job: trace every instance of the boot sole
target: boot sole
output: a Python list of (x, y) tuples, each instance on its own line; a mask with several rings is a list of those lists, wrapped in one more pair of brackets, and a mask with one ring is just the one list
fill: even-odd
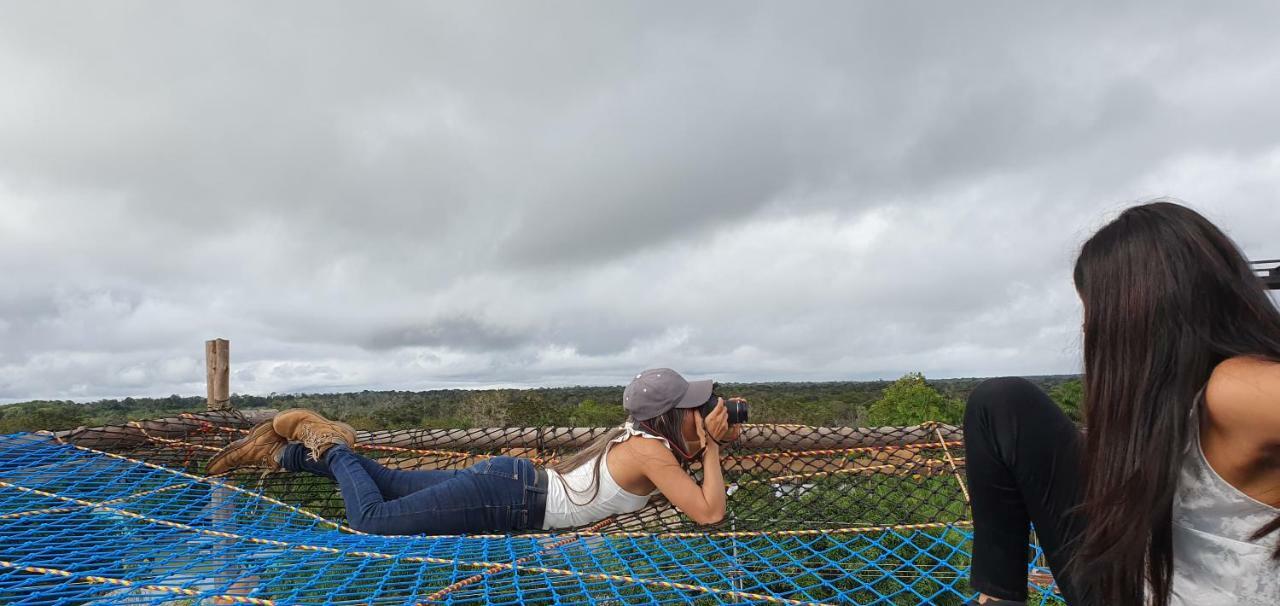
[[(215, 464), (228, 456), (239, 448), (259, 438), (269, 432), (274, 433), (271, 420), (267, 420), (256, 425), (252, 428), (247, 436), (231, 443), (213, 456), (206, 465), (206, 471), (212, 468)], [(226, 471), (229, 471), (235, 467), (229, 467)]]

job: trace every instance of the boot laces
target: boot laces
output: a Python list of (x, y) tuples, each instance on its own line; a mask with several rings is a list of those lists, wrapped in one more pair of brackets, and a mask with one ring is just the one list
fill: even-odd
[(322, 451), (335, 444), (345, 443), (345, 439), (333, 428), (319, 423), (307, 423), (299, 427), (300, 441), (308, 450), (308, 457), (313, 461), (318, 461)]

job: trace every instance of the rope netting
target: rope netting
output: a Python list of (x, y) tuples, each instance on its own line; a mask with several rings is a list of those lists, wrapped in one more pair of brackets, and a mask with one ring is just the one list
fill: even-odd
[[(939, 424), (873, 429), (752, 424), (724, 453), (723, 468), (729, 491), (726, 519), (716, 526), (697, 526), (658, 496), (643, 510), (567, 532), (483, 536), (389, 537), (363, 534), (346, 527), (341, 499), (332, 480), (304, 474), (242, 470), (223, 477), (205, 477), (202, 466), (211, 454), (246, 432), (258, 418), (232, 413), (205, 413), (68, 432), (0, 436), (0, 603), (65, 604), (242, 603), (260, 604), (581, 603), (720, 603), (959, 604), (972, 595), (967, 581), (972, 533), (965, 489), (962, 437), (957, 428)], [(416, 469), (460, 469), (492, 455), (523, 456), (545, 465), (576, 450), (609, 429), (549, 427), (361, 432), (356, 450), (389, 466)], [(1031, 544), (1031, 603), (1059, 603), (1037, 547)]]

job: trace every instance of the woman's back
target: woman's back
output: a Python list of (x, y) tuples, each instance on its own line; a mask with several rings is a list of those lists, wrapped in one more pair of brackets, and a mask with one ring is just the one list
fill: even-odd
[(648, 503), (649, 495), (634, 494), (621, 486), (609, 470), (609, 456), (613, 449), (630, 439), (649, 439), (666, 441), (636, 430), (629, 422), (626, 426), (627, 432), (612, 441), (599, 458), (590, 460), (563, 474), (550, 470), (544, 529), (571, 528), (590, 524), (612, 515), (637, 511)]

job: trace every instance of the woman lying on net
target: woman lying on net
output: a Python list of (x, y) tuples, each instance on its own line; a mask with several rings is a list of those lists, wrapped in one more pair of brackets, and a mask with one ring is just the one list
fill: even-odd
[[(712, 381), (689, 382), (669, 368), (640, 372), (625, 390), (623, 404), (629, 416), (627, 422), (563, 462), (543, 470), (525, 458), (492, 457), (463, 470), (402, 470), (387, 468), (354, 452), (355, 432), (349, 426), (304, 409), (287, 410), (253, 428), (248, 436), (227, 446), (210, 460), (206, 471), (212, 475), (247, 466), (310, 472), (336, 480), (345, 504), (349, 526), (363, 532), (386, 535), (499, 533), (579, 527), (643, 508), (657, 491), (697, 524), (714, 524), (724, 517), (726, 494), (720, 459), (720, 445), (738, 438), (740, 425), (730, 423), (724, 399), (714, 395)], [(684, 464), (702, 456), (702, 485), (685, 471)]]

